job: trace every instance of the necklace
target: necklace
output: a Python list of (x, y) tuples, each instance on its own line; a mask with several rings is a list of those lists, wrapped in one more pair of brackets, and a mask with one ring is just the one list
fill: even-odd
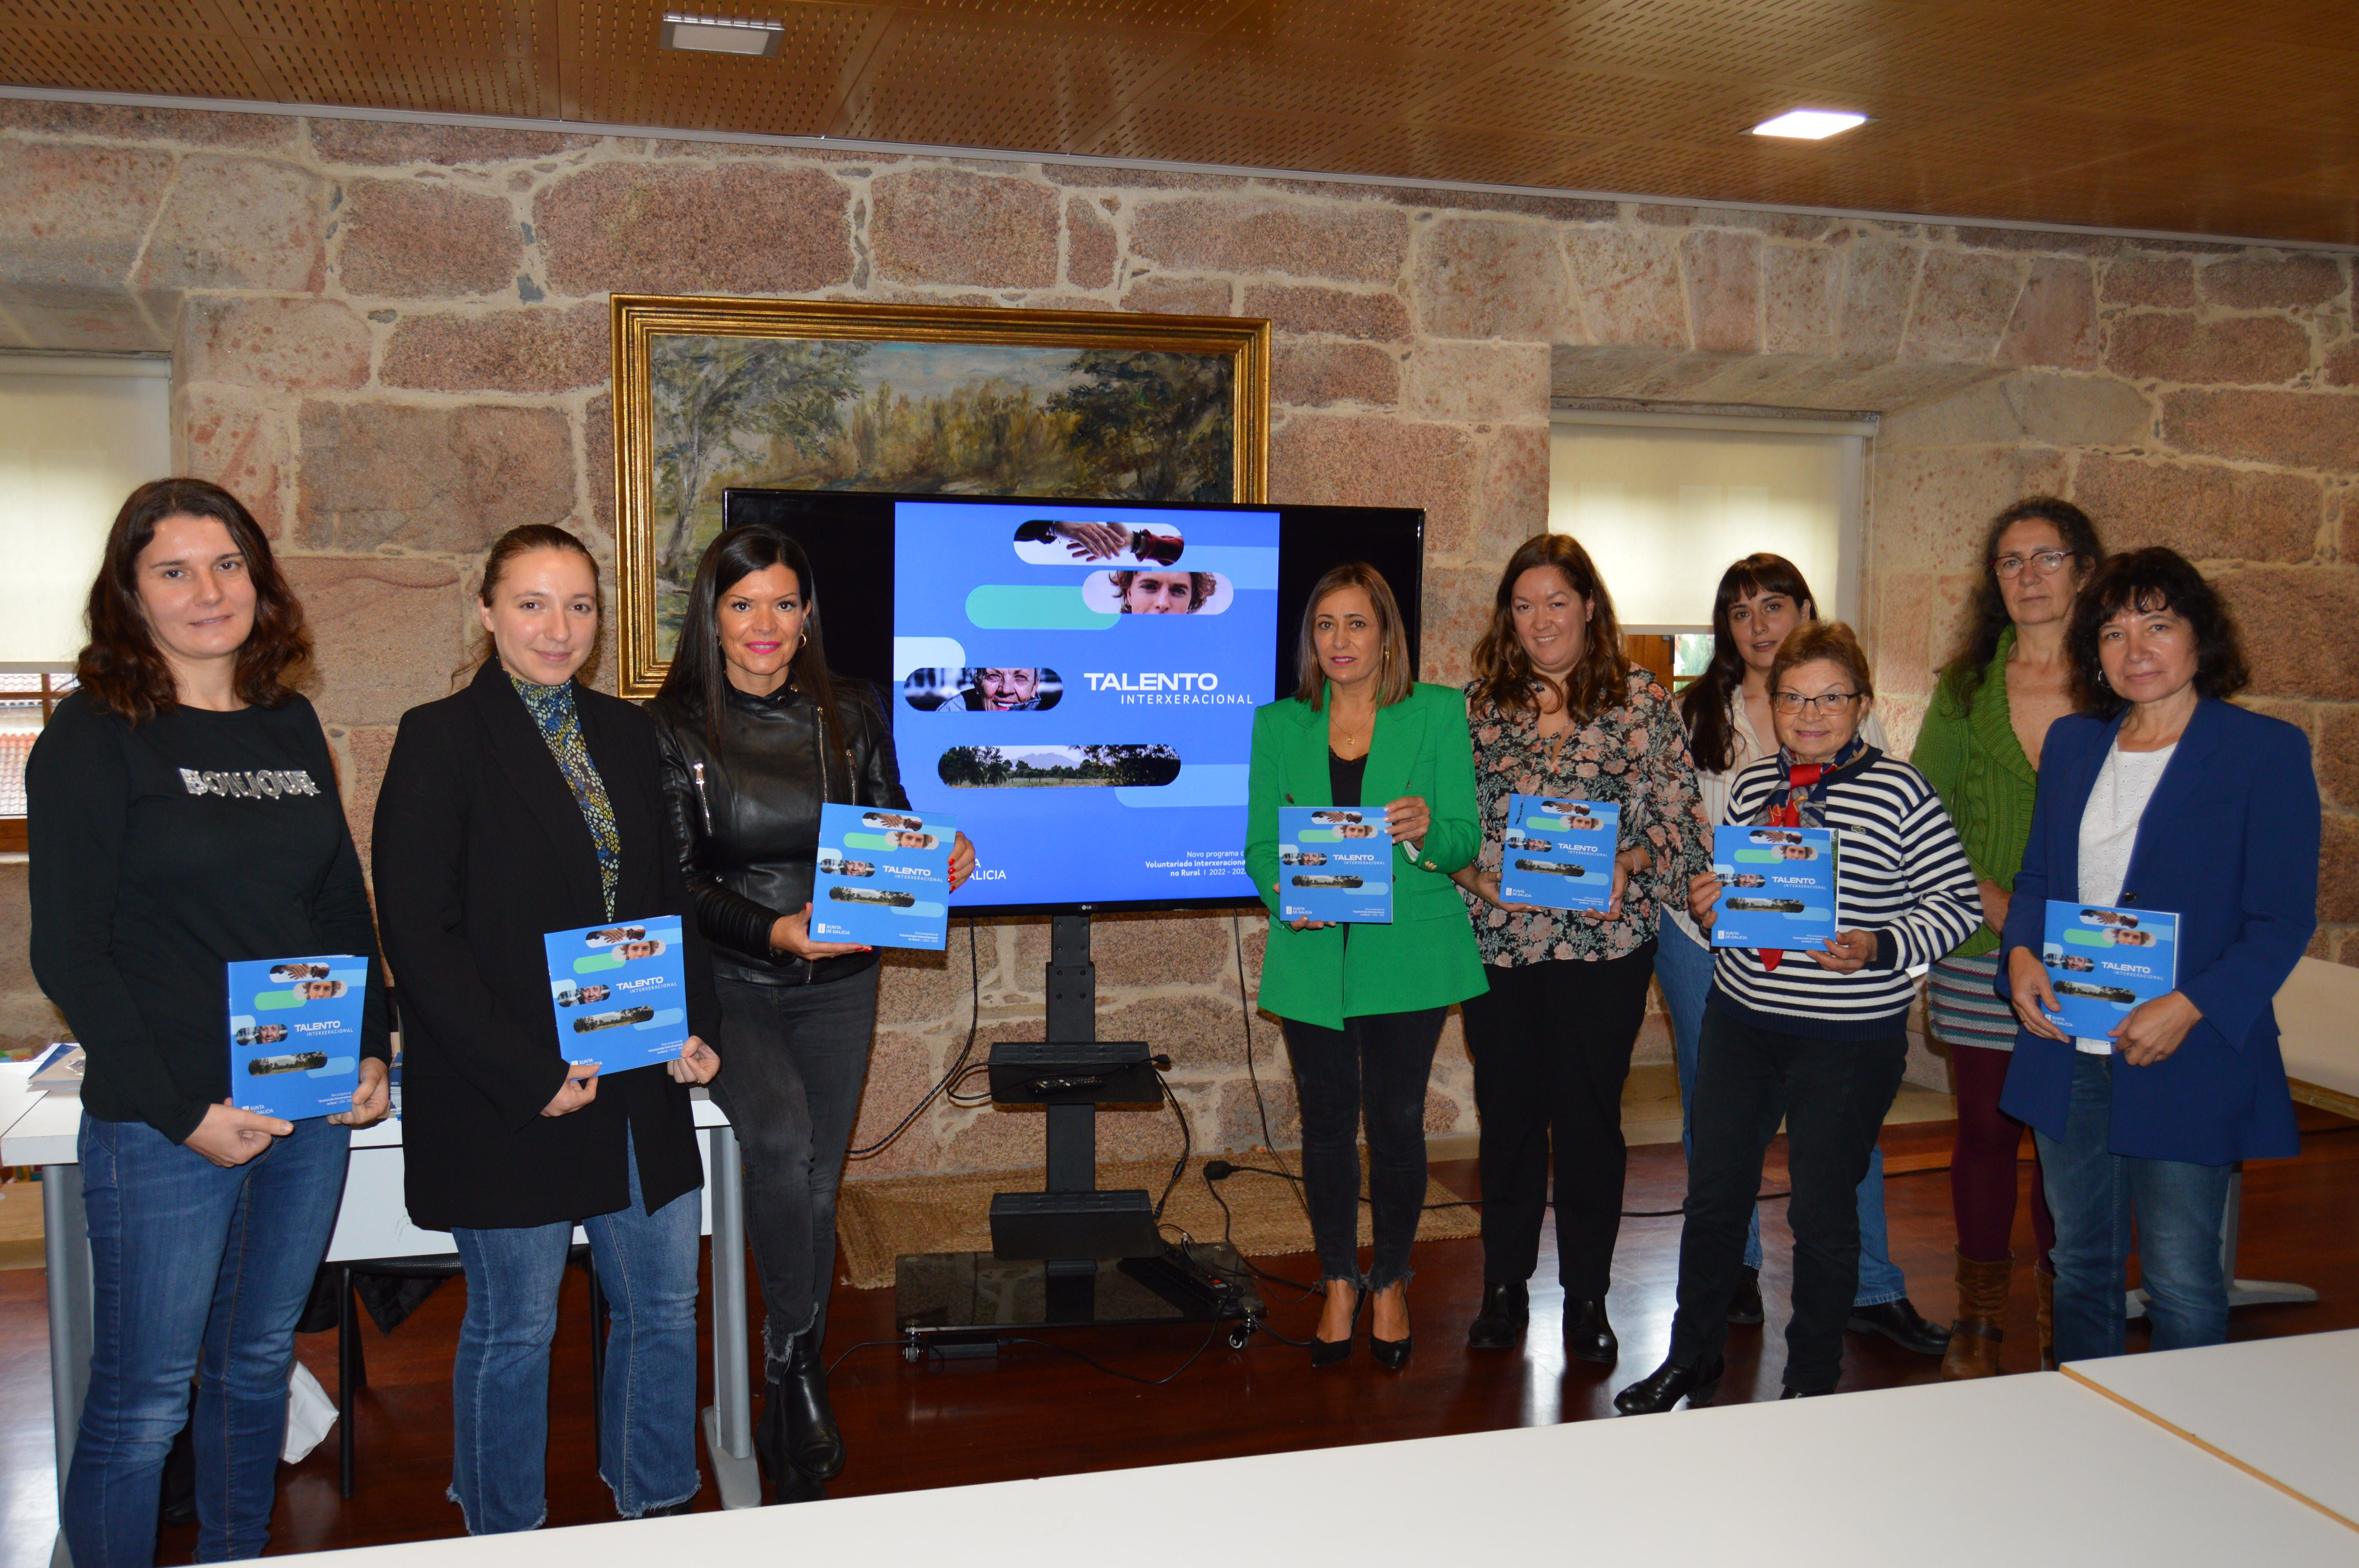
[(1357, 726), (1347, 728), (1341, 721), (1340, 712), (1330, 709), (1330, 745), (1334, 753), (1347, 762), (1365, 753), (1372, 735), (1374, 710)]

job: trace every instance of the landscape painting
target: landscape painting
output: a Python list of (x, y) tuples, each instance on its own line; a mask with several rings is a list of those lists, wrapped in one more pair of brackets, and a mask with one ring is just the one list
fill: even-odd
[(625, 692), (653, 691), (668, 664), (696, 561), (720, 528), (725, 490), (757, 487), (1201, 502), (1260, 501), (1266, 438), (1267, 324), (1230, 319), (782, 301), (679, 300), (616, 296), (614, 302)]

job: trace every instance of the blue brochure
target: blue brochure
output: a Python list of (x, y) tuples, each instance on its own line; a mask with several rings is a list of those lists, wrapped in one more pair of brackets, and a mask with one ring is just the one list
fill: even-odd
[(956, 832), (955, 819), (940, 814), (900, 811), (832, 803), (823, 804), (810, 931), (815, 941), (940, 951), (946, 947), (949, 890), (948, 865)]
[(240, 1108), (291, 1121), (350, 1110), (357, 1081), (368, 959), (349, 954), (227, 963), (231, 1100)]
[(1391, 842), (1382, 808), (1279, 807), (1279, 889), (1281, 919), (1352, 924), (1390, 924), (1392, 919)]
[(1561, 909), (1603, 911), (1610, 903), (1619, 827), (1619, 806), (1615, 803), (1593, 803), (1563, 797), (1515, 794), (1509, 797), (1509, 824), (1503, 838), (1500, 889), (1503, 901)]
[(603, 1076), (676, 1060), (691, 1032), (688, 1022), (680, 916), (661, 915), (544, 935), (560, 1054), (570, 1063), (597, 1062)]
[(1835, 832), (1828, 828), (1724, 826), (1714, 829), (1713, 871), (1723, 884), (1711, 938), (1713, 946), (1796, 950), (1816, 948), (1837, 933), (1837, 847)]
[(2175, 988), (2178, 915), (2144, 908), (2115, 908), (2050, 900), (2047, 902), (2042, 957), (2060, 1010), (2050, 1016), (2068, 1037), (2105, 1040), (2136, 1005), (2166, 994)]

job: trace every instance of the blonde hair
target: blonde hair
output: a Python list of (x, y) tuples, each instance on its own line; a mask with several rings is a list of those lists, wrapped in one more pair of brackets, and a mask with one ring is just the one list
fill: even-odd
[(1297, 652), (1299, 680), (1295, 697), (1316, 711), (1322, 708), (1327, 680), (1317, 654), (1313, 630), (1321, 604), (1338, 590), (1356, 587), (1368, 597), (1378, 622), (1381, 650), (1375, 700), (1379, 708), (1405, 700), (1415, 683), (1401, 614), (1388, 583), (1378, 570), (1367, 563), (1354, 561), (1331, 568), (1315, 584), (1304, 609)]

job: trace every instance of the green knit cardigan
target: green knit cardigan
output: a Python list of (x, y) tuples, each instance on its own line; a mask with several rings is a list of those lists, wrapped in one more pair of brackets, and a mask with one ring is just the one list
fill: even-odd
[[(1924, 720), (1911, 761), (1938, 792), (1956, 827), (1976, 877), (2012, 890), (2028, 839), (2038, 775), (2013, 730), (2005, 672), (2017, 638), (2014, 627), (2006, 628), (1970, 703), (1961, 703), (1953, 671), (1944, 674)], [(1957, 958), (1978, 957), (1998, 949), (2000, 935), (1984, 925), (1949, 956)]]

